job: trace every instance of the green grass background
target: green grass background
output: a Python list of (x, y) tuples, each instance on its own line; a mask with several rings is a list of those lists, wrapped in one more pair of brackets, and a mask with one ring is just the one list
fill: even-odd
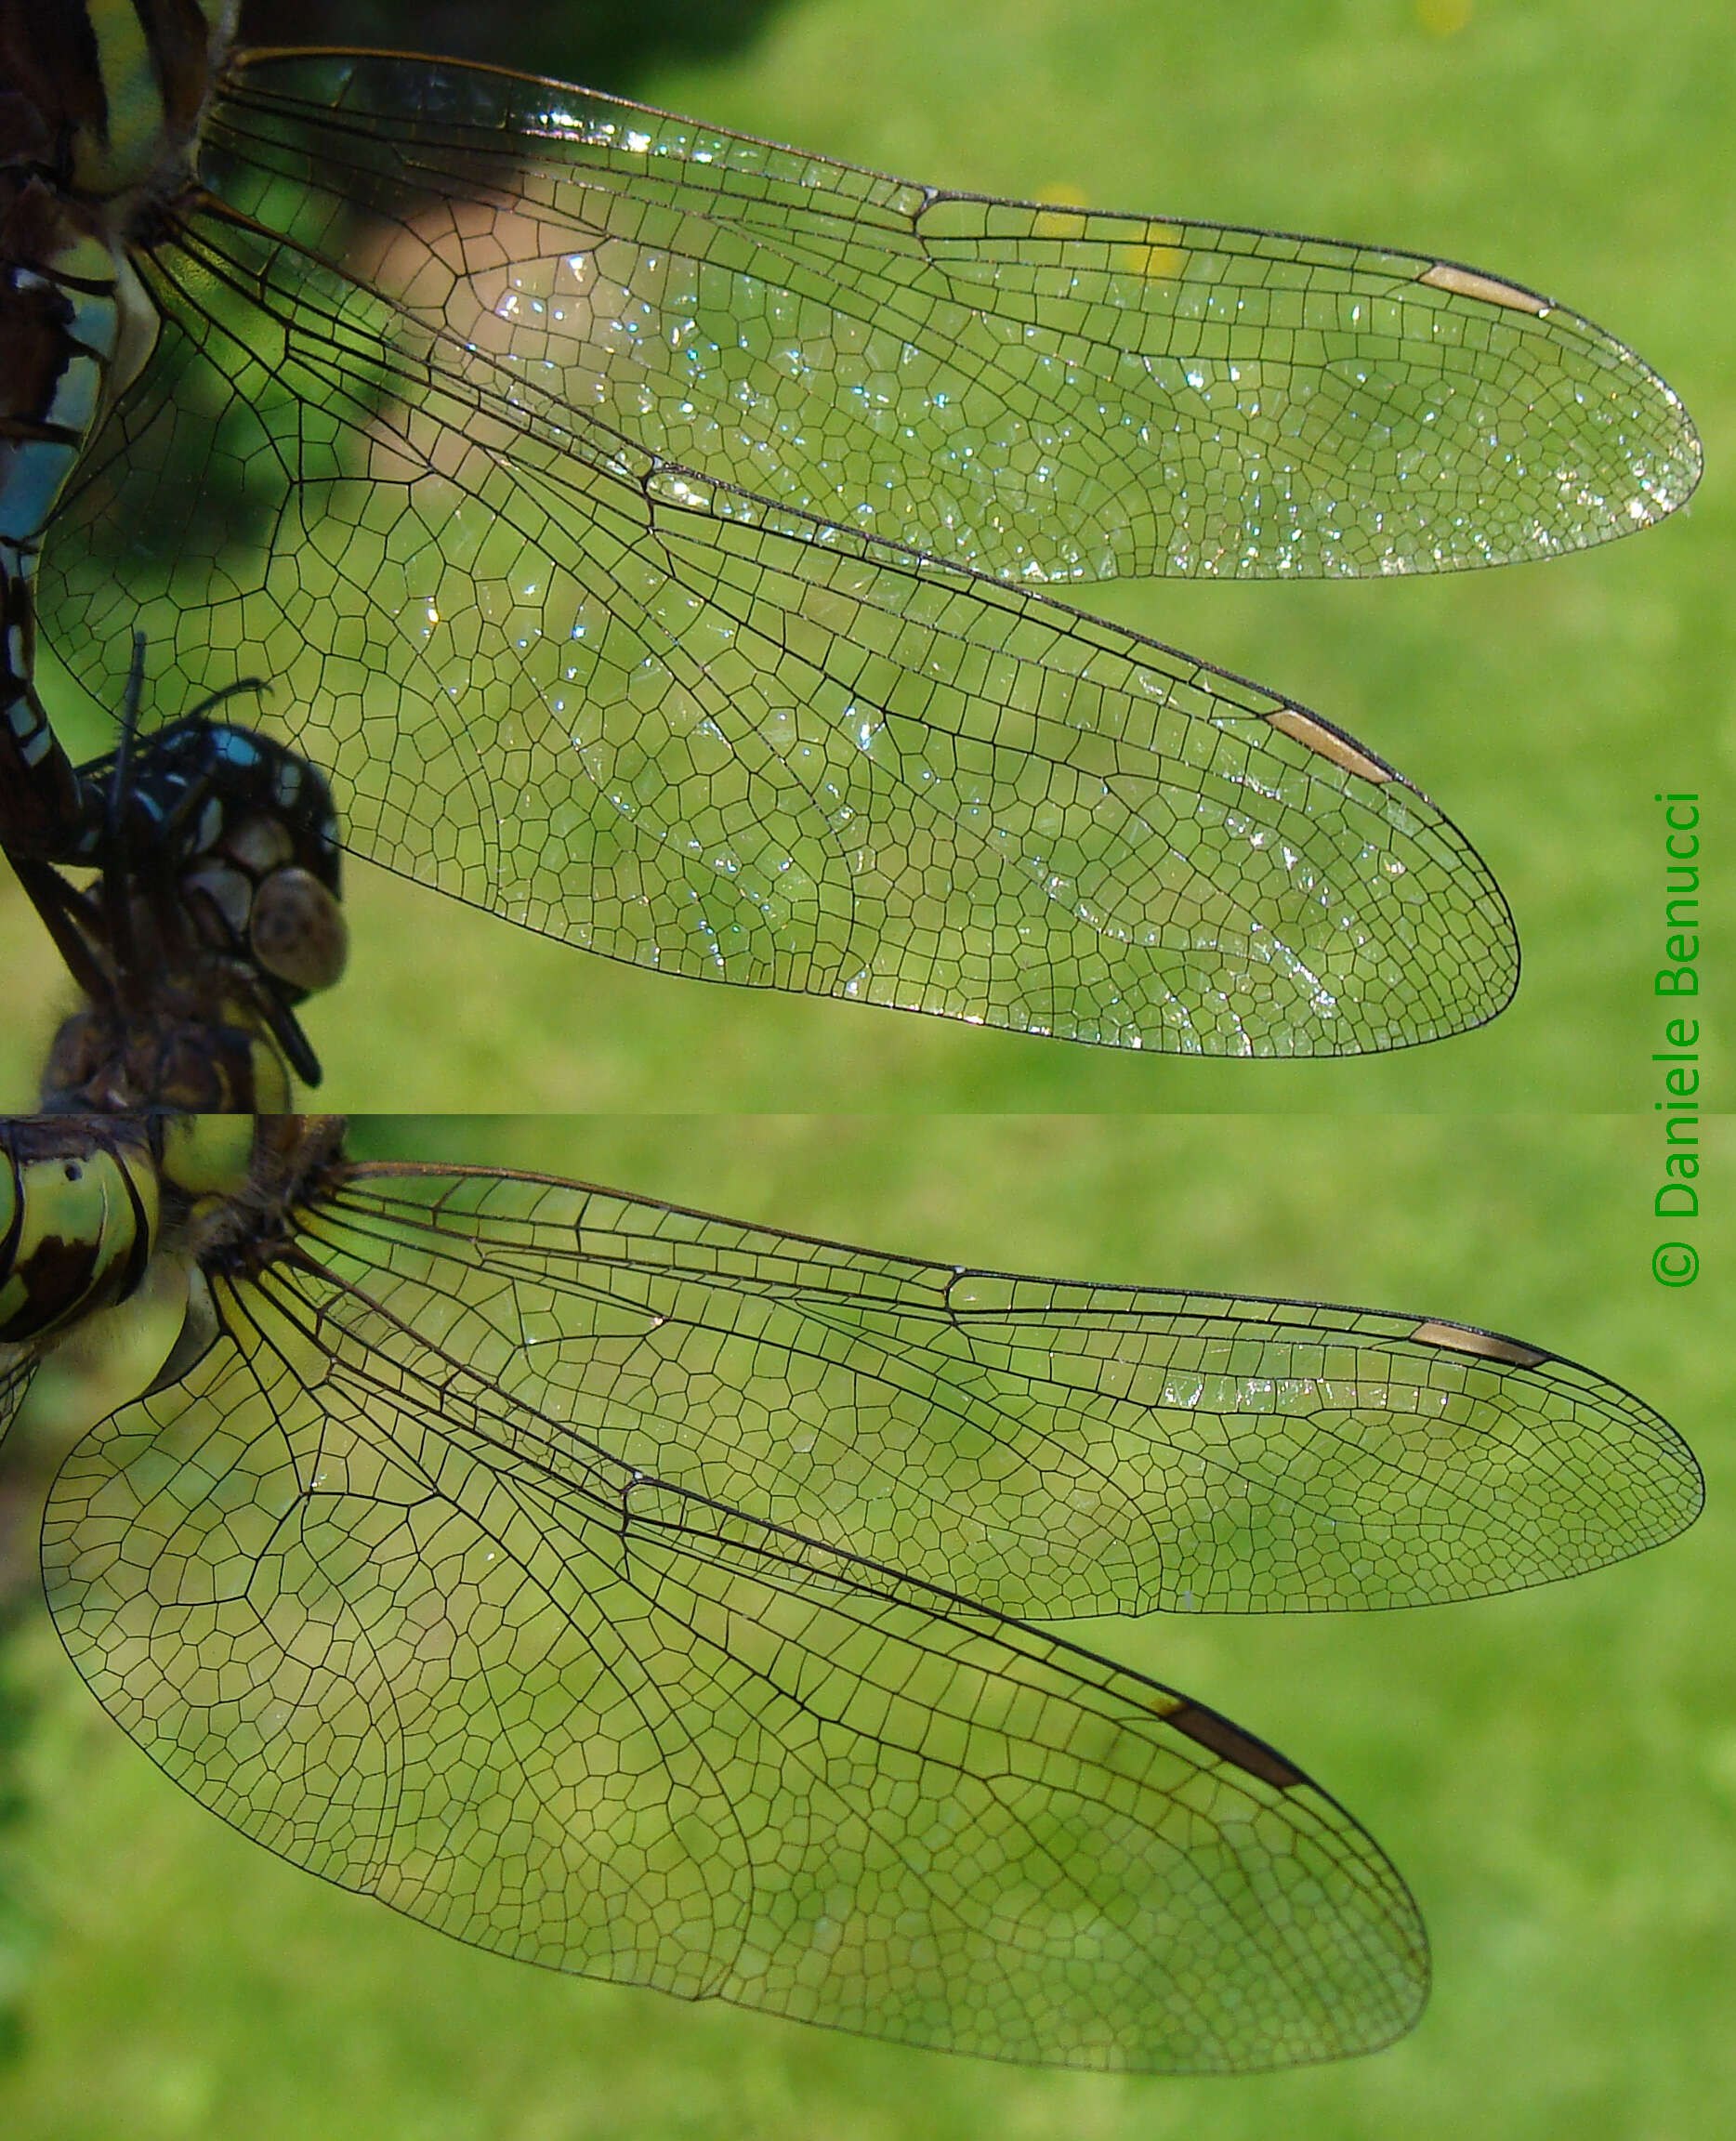
[[(915, 1254), (1079, 1275), (1310, 1294), (1490, 1322), (1592, 1363), (1657, 1403), (1694, 1441), (1709, 1471), (1710, 1511), (1687, 1538), (1616, 1570), (1505, 1600), (1395, 1615), (1091, 1622), (1085, 1638), (1219, 1706), (1305, 1764), (1369, 1823), (1414, 1885), (1436, 1938), (1437, 1996), (1417, 2034), (1385, 2056), (1339, 2067), (1230, 2082), (1129, 2081), (1032, 2072), (876, 2045), (740, 2013), (548, 1977), (471, 1951), (277, 1863), (186, 1799), (95, 1709), (38, 1615), (11, 1664), (41, 1706), (25, 1768), (31, 1809), (8, 1849), (15, 1879), (46, 1938), (30, 1987), (25, 2056), (0, 2074), (0, 2130), (13, 2141), (322, 2136), (323, 2141), (916, 2141), (1158, 2136), (1527, 2141), (1714, 2141), (1736, 2105), (1736, 1476), (1727, 1410), (1736, 1228), (1727, 1208), (1702, 1224), (1703, 1281), (1669, 1294), (1648, 1276), (1655, 1132), (1651, 1120), (1489, 1116), (1294, 1120), (612, 1118), (365, 1123), (366, 1149), (529, 1164)], [(15, 1482), (46, 1459), (42, 1438), (13, 1453)], [(1733, 1136), (1716, 1131), (1726, 1198)]]
[[(1177, 2136), (1690, 2141), (1727, 2134), (1736, 2104), (1736, 1550), (1728, 1364), (1736, 1249), (1727, 1124), (1708, 1187), (1700, 1284), (1668, 1294), (1649, 1278), (1662, 872), (1652, 792), (1694, 787), (1707, 796), (1714, 873), (1730, 791), (1736, 313), (1731, 141), (1736, 46), (1717, 0), (1287, 0), (1185, 11), (1134, 0), (796, 0), (747, 59), (642, 85), (656, 101), (951, 185), (1273, 224), (1439, 251), (1551, 291), (1631, 340), (1678, 387), (1702, 427), (1711, 470), (1690, 514), (1630, 544), (1544, 568), (1368, 585), (1097, 589), (1097, 607), (1299, 696), (1387, 755), (1445, 805), (1494, 866), (1518, 913), (1528, 962), (1519, 1003), (1486, 1032), (1380, 1062), (1214, 1067), (1019, 1040), (903, 1015), (722, 990), (616, 968), (360, 867), (351, 873), (352, 979), (309, 1018), (335, 1106), (598, 1110), (586, 1119), (403, 1125), (420, 1153), (547, 1168), (901, 1251), (1095, 1277), (1309, 1294), (1490, 1322), (1596, 1364), (1675, 1418), (1707, 1465), (1710, 1511), (1689, 1539), (1617, 1571), (1507, 1601), (1370, 1620), (1118, 1622), (1085, 1633), (1275, 1740), (1366, 1819), (1416, 1887), (1437, 1941), (1438, 1996), (1417, 2035), (1355, 2066), (1230, 2082), (1118, 2082), (950, 2061), (526, 1971), (472, 1953), (277, 1864), (186, 1800), (94, 1709), (38, 1615), (4, 1661), (40, 1710), (24, 1751), (29, 1813), (0, 1834), (0, 1870), (41, 1927), (21, 2059), (0, 2069), (0, 2134), (26, 2141), (192, 2135), (477, 2141)], [(0, 1096), (22, 1105), (64, 988), (11, 886), (0, 887)], [(1713, 874), (1706, 1008), (1714, 1078), (1728, 1065), (1729, 900)], [(41, 1440), (4, 1453), (17, 1534), (48, 1452)]]
[[(1700, 790), (1715, 823), (1728, 811), (1733, 750), (1731, 433), (1736, 430), (1736, 189), (1730, 185), (1736, 56), (1725, 0), (1284, 0), (1194, 9), (1114, 0), (794, 0), (745, 58), (644, 83), (647, 97), (748, 129), (952, 186), (1265, 224), (1436, 251), (1552, 292), (1631, 341), (1679, 389), (1703, 429), (1711, 471), (1690, 512), (1645, 535), (1575, 559), (1440, 580), (1319, 586), (1133, 584), (1085, 592), (1086, 603), (1298, 697), (1367, 741), (1434, 795), (1476, 841), (1507, 890), (1523, 936), (1527, 970), (1514, 1008), (1483, 1033), (1375, 1062), (1205, 1065), (992, 1033), (908, 1014), (726, 989), (610, 965), (358, 865), (349, 893), (356, 943), (351, 982), (309, 1016), (333, 1104), (348, 1108), (1085, 1110), (1627, 1107), (1644, 1103), (1663, 882), (1654, 791)], [(27, 1103), (43, 1039), (66, 993), (33, 921), (9, 885), (0, 892), (0, 983), (24, 1009), (0, 1044), (0, 1093)]]

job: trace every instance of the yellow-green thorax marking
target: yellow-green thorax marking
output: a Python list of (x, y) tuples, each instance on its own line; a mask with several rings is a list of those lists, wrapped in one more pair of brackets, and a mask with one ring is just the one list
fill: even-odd
[(256, 1146), (268, 1155), (309, 1140), (297, 1118), (156, 1115), (118, 1117), (0, 1118), (0, 1346), (30, 1345), (99, 1309), (125, 1301), (138, 1290), (157, 1250), (182, 1242), (206, 1214), (226, 1212), (242, 1197), (254, 1175)]
[[(202, 1353), (217, 1329), (209, 1291), (197, 1267), (203, 1241), (226, 1244), (236, 1230), (256, 1226), (256, 1212), (285, 1209), (297, 1177), (292, 1163), (302, 1149), (327, 1151), (296, 1118), (170, 1116), (160, 1112), (117, 1117), (0, 1118), (0, 1441), (4, 1438), (35, 1366), (72, 1326), (110, 1309), (156, 1307), (176, 1315), (180, 1329), (164, 1359), (160, 1348), (150, 1359), (170, 1382)], [(258, 1154), (259, 1198), (249, 1199)]]
[(154, 1249), (161, 1216), (157, 1142), (145, 1124), (76, 1124), (64, 1121), (58, 1123), (18, 1122), (0, 1127), (0, 1345), (33, 1341), (98, 1308), (125, 1299), (138, 1287)]
[(156, 338), (155, 311), (126, 255), (129, 246), (193, 180), (192, 161), (215, 71), (232, 37), (237, 0), (0, 0), (0, 840), (21, 852), (46, 852), (79, 812), (79, 779), (53, 734), (34, 689), (33, 575), (44, 528), (96, 425), (142, 366)]

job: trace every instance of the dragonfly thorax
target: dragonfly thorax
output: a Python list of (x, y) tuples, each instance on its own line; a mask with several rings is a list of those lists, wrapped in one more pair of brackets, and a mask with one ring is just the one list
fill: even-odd
[(173, 223), (176, 201), (197, 191), (192, 164), (216, 69), (234, 33), (234, 0), (221, 0), (211, 11), (184, 0), (0, 0), (0, 837), (10, 851), (50, 856), (87, 800), (50, 727), (34, 688), (33, 572), (44, 530), (91, 434), (142, 369), (157, 342), (158, 316), (127, 248), (161, 237)]
[[(229, 1182), (216, 1186), (224, 1193), (202, 1195), (193, 1205), (188, 1240), (203, 1273), (234, 1282), (253, 1278), (281, 1260), (308, 1253), (296, 1245), (306, 1207), (336, 1191), (350, 1168), (344, 1150), (345, 1121), (340, 1117), (277, 1112), (257, 1115), (247, 1145), (245, 1163)], [(179, 1185), (197, 1189), (191, 1155), (172, 1147), (169, 1158)], [(208, 1150), (216, 1135), (209, 1125), (198, 1131)]]
[(177, 190), (186, 181), (215, 72), (234, 33), (235, 0), (204, 8), (193, 0), (0, 0), (0, 164), (37, 172), (60, 194), (95, 204), (131, 204)]
[(46, 1115), (122, 1112), (142, 1109), (166, 1109), (206, 1117), (288, 1107), (292, 1091), (288, 1070), (262, 1024), (257, 1009), (217, 969), (197, 964), (158, 975), (148, 1005), (135, 1006), (118, 991), (88, 1004), (64, 1020), (52, 1041), (43, 1077), (40, 1106)]
[(150, 1261), (159, 1223), (158, 1162), (138, 1125), (93, 1124), (89, 1135), (69, 1147), (65, 1127), (14, 1121), (0, 1131), (0, 1345), (30, 1341), (95, 1309), (126, 1298), (138, 1286)]

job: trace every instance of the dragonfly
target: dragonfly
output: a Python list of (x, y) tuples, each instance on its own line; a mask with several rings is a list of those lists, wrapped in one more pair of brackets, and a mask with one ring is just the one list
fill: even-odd
[(144, 644), (138, 641), (129, 679), (120, 746), (80, 776), (102, 800), (101, 834), (87, 859), (99, 866), (90, 891), (35, 856), (17, 856), (14, 868), (58, 946), (84, 1001), (55, 1032), (44, 1074), (40, 1105), (48, 1112), (121, 1112), (138, 1108), (203, 1113), (283, 1110), (291, 1105), (295, 1078), (317, 1086), (322, 1070), (296, 1014), (305, 997), (337, 981), (348, 959), (336, 829), (329, 788), (317, 771), (286, 748), (213, 715), (209, 704), (142, 740), (138, 733)]
[(530, 928), (669, 973), (852, 999), (1111, 1045), (1232, 1056), (1349, 1053), (1423, 1043), (1493, 1018), (1515, 987), (1518, 950), (1505, 900), (1466, 835), (1378, 755), (1296, 702), (1065, 605), (1052, 592), (1121, 573), (1225, 577), (1424, 572), (1559, 555), (1658, 521), (1692, 492), (1700, 448), (1678, 398), (1621, 342), (1560, 304), (1497, 276), (1421, 256), (1268, 231), (980, 198), (911, 183), (566, 85), (399, 53), (241, 51), (227, 7), (76, 0), (56, 12), (0, 0), (10, 90), (8, 312), (20, 350), (0, 492), (0, 844), (53, 864), (92, 856), (100, 801), (57, 739), (33, 679), (37, 592), (59, 653), (104, 707), (120, 702), (135, 634), (146, 637), (153, 702), (270, 679), (273, 735), (330, 777), (351, 849)]
[(529, 1172), (349, 1159), (337, 1119), (135, 1116), (7, 1122), (0, 1136), (0, 1400), (9, 1410), (57, 1338), (100, 1317), (155, 1316), (153, 1382), (71, 1449), (47, 1496), (41, 1557), (56, 1627), (99, 1701), (170, 1777), (236, 1829), (293, 1862), (477, 1947), (541, 1965), (955, 2053), (1096, 2069), (1233, 2072), (1376, 2049), (1412, 2026), (1428, 1989), (1427, 1936), (1403, 1880), (1361, 1823), (1286, 1754), (1201, 1701), (1036, 1625), (1085, 1615), (1401, 1608), (1503, 1592), (1598, 1568), (1668, 1539), (1697, 1514), (1701, 1475), (1675, 1430), (1618, 1386), (1537, 1346), (1425, 1316), (1008, 1275), (860, 1249)]

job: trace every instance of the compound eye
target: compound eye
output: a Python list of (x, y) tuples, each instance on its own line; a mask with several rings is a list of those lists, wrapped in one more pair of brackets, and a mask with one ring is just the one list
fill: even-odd
[(253, 902), (250, 936), (254, 957), (262, 970), (303, 992), (315, 992), (334, 985), (344, 973), (348, 952), (347, 925), (339, 903), (329, 888), (309, 872), (297, 866), (276, 871), (259, 887)]

